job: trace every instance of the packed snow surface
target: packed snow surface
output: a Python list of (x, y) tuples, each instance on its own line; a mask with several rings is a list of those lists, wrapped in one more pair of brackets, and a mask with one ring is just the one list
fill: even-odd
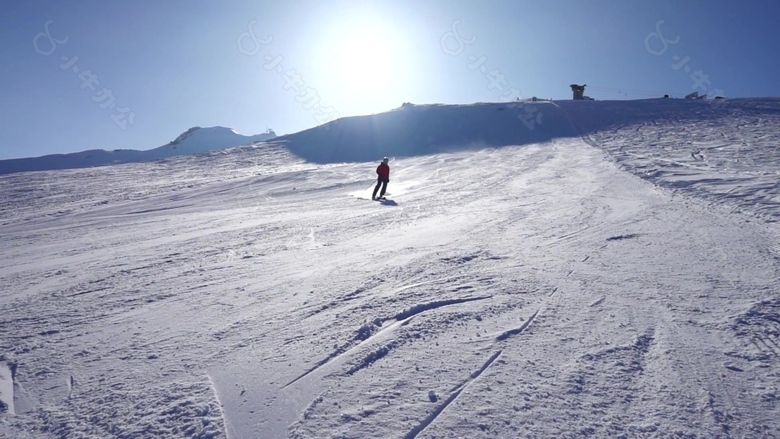
[[(778, 232), (780, 101), (771, 99), (719, 101), (551, 102), (516, 105), (415, 106), (384, 114), (348, 119), (257, 146), (149, 163), (76, 170), (21, 173), (0, 177), (0, 438), (576, 438), (768, 438), (780, 436), (780, 241)], [(393, 157), (387, 201), (371, 201), (375, 166), (384, 154)], [(519, 120), (533, 105), (537, 125), (532, 130)], [(377, 149), (374, 159), (360, 158), (360, 144)], [(401, 140), (416, 139), (417, 150), (410, 150)], [(377, 128), (363, 132), (367, 120)]]

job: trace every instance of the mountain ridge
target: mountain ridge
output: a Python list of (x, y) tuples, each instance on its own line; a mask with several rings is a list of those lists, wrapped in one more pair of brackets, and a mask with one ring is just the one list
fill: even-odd
[(247, 136), (238, 133), (232, 129), (220, 126), (208, 127), (195, 126), (190, 128), (165, 145), (148, 150), (118, 149), (113, 150), (97, 149), (86, 150), (73, 153), (53, 154), (35, 157), (0, 160), (0, 175), (22, 172), (84, 168), (116, 164), (135, 163), (153, 161), (177, 156), (202, 153), (210, 151), (230, 148), (270, 140), (276, 137), (276, 133), (269, 129), (266, 133)]

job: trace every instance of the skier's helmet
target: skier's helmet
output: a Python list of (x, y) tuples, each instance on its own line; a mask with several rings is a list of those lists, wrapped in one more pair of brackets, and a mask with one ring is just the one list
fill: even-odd
[(390, 160), (386, 157), (384, 157), (382, 161), (384, 163), (386, 163)]

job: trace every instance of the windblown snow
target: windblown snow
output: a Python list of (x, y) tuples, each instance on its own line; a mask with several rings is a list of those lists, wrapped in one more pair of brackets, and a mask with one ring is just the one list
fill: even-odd
[[(664, 100), (615, 102), (583, 101), (407, 107), (383, 114), (348, 119), (257, 145), (157, 162), (95, 168), (11, 174), (0, 177), (0, 437), (7, 438), (586, 438), (768, 438), (780, 436), (780, 243), (777, 220), (780, 216), (780, 99), (696, 101)], [(370, 201), (375, 166), (383, 155), (392, 156), (388, 201)]]

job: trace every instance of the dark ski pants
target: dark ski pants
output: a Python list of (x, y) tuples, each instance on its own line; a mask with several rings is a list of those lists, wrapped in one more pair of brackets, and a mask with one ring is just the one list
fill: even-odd
[(385, 194), (389, 180), (383, 180), (382, 178), (378, 178), (377, 183), (375, 187), (373, 192), (372, 199), (375, 199), (379, 190), (381, 185), (381, 191), (379, 196), (381, 197)]

